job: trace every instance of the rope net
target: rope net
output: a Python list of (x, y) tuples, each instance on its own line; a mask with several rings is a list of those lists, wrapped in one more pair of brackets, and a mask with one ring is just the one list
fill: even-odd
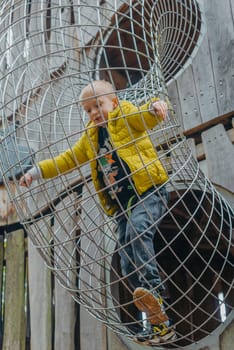
[[(24, 225), (32, 242), (64, 288), (94, 316), (116, 332), (133, 338), (144, 321), (133, 302), (133, 289), (129, 281), (135, 274), (151, 292), (155, 287), (143, 274), (144, 266), (136, 266), (128, 255), (132, 268), (131, 274), (123, 276), (120, 265), (120, 256), (125, 254), (131, 241), (119, 246), (115, 219), (104, 214), (91, 180), (89, 163), (85, 163), (71, 172), (46, 180), (34, 181), (30, 188), (18, 187), (19, 177), (40, 160), (57, 156), (61, 152), (71, 148), (85, 131), (88, 119), (80, 105), (79, 96), (83, 88), (94, 80), (104, 79), (111, 82), (119, 99), (131, 101), (136, 107), (159, 96), (170, 106), (166, 120), (147, 132), (169, 177), (166, 184), (170, 197), (165, 211), (160, 220), (155, 222), (154, 253), (150, 260), (156, 259), (161, 279), (165, 290), (163, 295), (167, 314), (173, 321), (176, 328), (177, 339), (162, 344), (174, 348), (185, 347), (201, 340), (217, 330), (230, 316), (233, 304), (232, 276), (233, 260), (231, 240), (233, 213), (230, 207), (200, 170), (197, 161), (193, 156), (193, 150), (184, 136), (168, 96), (167, 83), (176, 77), (190, 62), (201, 40), (203, 24), (201, 8), (196, 0), (142, 1), (38, 1), (16, 0), (2, 2), (0, 12), (1, 119), (1, 163), (2, 181), (16, 207), (20, 222)], [(160, 186), (156, 186), (154, 190), (161, 199)], [(122, 208), (122, 216), (128, 216), (127, 210)], [(142, 240), (144, 229), (137, 239)], [(147, 167), (142, 160), (142, 169)], [(117, 154), (120, 147), (115, 147)], [(125, 176), (131, 178), (131, 173)]]

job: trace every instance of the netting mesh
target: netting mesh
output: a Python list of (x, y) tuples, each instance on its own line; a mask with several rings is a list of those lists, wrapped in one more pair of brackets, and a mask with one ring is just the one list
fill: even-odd
[[(40, 1), (2, 1), (0, 12), (0, 45), (2, 142), (1, 161), (2, 177), (9, 194), (17, 209), (20, 221), (25, 227), (33, 243), (65, 289), (93, 315), (117, 332), (133, 338), (142, 321), (132, 301), (132, 290), (128, 282), (128, 276), (121, 275), (118, 240), (114, 218), (104, 215), (91, 181), (89, 164), (79, 167), (74, 171), (52, 179), (35, 182), (28, 190), (18, 186), (18, 178), (39, 160), (54, 157), (60, 152), (71, 147), (86, 129), (87, 117), (79, 105), (79, 94), (85, 85), (96, 79), (109, 80), (115, 88), (119, 99), (127, 99), (137, 106), (155, 97), (164, 98), (170, 107), (167, 119), (148, 133), (169, 176), (166, 186), (170, 194), (170, 199), (155, 236), (155, 256), (151, 257), (157, 261), (165, 288), (165, 306), (176, 327), (177, 338), (170, 346), (175, 348), (184, 347), (202, 339), (214, 332), (230, 315), (233, 305), (233, 264), (231, 239), (233, 216), (231, 208), (202, 173), (184, 136), (169, 100), (166, 84), (183, 70), (190, 61), (198, 46), (202, 33), (202, 13), (196, 0), (93, 1)], [(141, 267), (135, 267), (135, 272), (141, 276)], [(155, 287), (146, 280), (149, 291)]]

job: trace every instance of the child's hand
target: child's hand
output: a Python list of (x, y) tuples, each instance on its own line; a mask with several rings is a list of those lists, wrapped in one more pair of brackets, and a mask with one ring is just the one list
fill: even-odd
[(32, 175), (29, 173), (27, 173), (21, 177), (19, 181), (19, 185), (25, 187), (29, 188), (31, 186), (33, 179), (32, 180)]
[(167, 106), (166, 102), (165, 102), (161, 100), (157, 101), (156, 101), (152, 103), (152, 107), (155, 114), (155, 115), (159, 117), (163, 120), (165, 120), (165, 119), (167, 115), (168, 110), (168, 106)]

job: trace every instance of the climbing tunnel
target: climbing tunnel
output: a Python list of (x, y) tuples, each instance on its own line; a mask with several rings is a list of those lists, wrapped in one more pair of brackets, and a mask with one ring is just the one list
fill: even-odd
[[(121, 274), (118, 240), (114, 218), (105, 216), (91, 182), (89, 165), (78, 167), (72, 172), (52, 179), (35, 181), (28, 190), (17, 185), (20, 176), (42, 159), (55, 157), (58, 153), (71, 147), (86, 129), (87, 117), (80, 107), (79, 94), (85, 85), (97, 79), (105, 79), (112, 83), (119, 99), (126, 99), (138, 106), (155, 97), (163, 98), (169, 106), (168, 119), (147, 132), (169, 177), (166, 184), (169, 194), (169, 201), (154, 238), (155, 256), (165, 288), (166, 311), (176, 325), (177, 340), (162, 345), (169, 348), (188, 347), (204, 339), (217, 330), (230, 317), (233, 306), (233, 247), (232, 240), (233, 210), (202, 172), (184, 135), (168, 95), (167, 84), (178, 76), (191, 62), (202, 40), (204, 27), (202, 10), (197, 0), (183, 0), (99, 1), (72, 1), (35, 1), (19, 0), (12, 3), (4, 0), (0, 12), (1, 79), (0, 83), (2, 127), (1, 132), (1, 165), (2, 181), (16, 207), (20, 221), (49, 268), (77, 302), (83, 305), (91, 314), (116, 332), (133, 339), (140, 323), (138, 312), (132, 301), (132, 290), (128, 282), (128, 277)], [(221, 313), (222, 305), (225, 309), (225, 317)], [(151, 291), (153, 286), (149, 283), (148, 287)]]

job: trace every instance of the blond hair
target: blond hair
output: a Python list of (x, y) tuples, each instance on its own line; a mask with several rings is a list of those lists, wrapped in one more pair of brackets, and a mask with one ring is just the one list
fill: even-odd
[(110, 82), (103, 80), (96, 80), (89, 84), (84, 87), (84, 88), (81, 92), (79, 98), (81, 101), (82, 103), (82, 100), (85, 100), (91, 97), (95, 97), (102, 96), (106, 95), (107, 96), (111, 99), (115, 98), (116, 96), (115, 90)]

